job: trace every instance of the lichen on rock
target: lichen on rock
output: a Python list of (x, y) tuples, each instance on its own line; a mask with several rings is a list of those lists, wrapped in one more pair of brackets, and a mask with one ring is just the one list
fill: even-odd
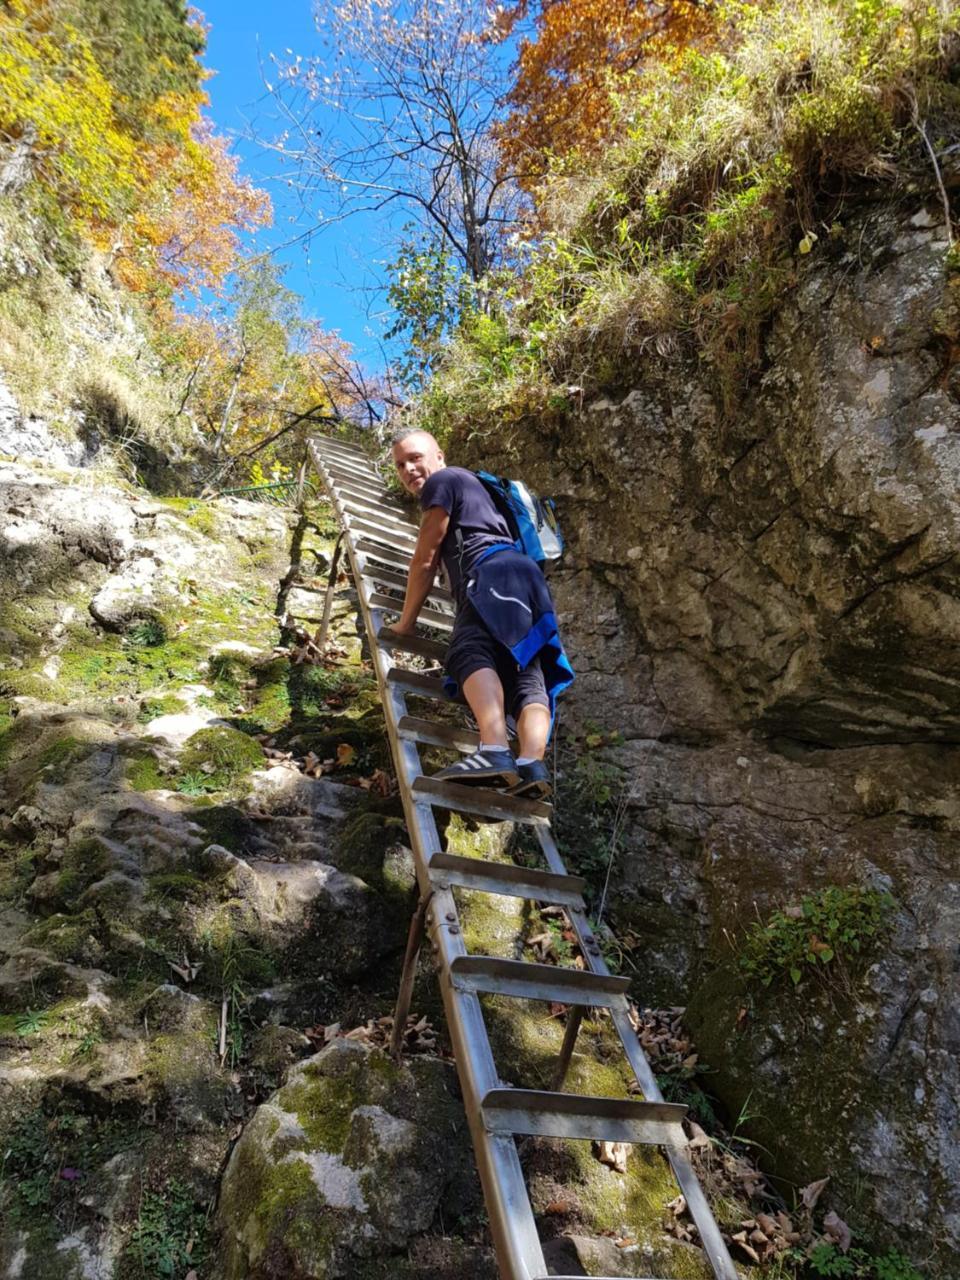
[[(411, 1238), (429, 1228), (442, 1197), (464, 1159), (465, 1132), (462, 1111), (456, 1102), (451, 1066), (436, 1059), (414, 1058), (398, 1066), (383, 1053), (358, 1041), (338, 1039), (293, 1069), (287, 1083), (260, 1107), (235, 1148), (223, 1180), (219, 1212), (223, 1228), (222, 1280), (334, 1280), (338, 1277), (373, 1275), (384, 1254), (399, 1254)], [(442, 1152), (436, 1146), (438, 1133), (445, 1135)]]

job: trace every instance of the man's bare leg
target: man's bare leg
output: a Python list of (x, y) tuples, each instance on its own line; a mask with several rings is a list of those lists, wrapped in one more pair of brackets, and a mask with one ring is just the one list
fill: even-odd
[(543, 760), (549, 735), (551, 719), (549, 707), (536, 703), (528, 703), (521, 711), (517, 721), (519, 744), (518, 758), (530, 760)]
[(478, 725), (481, 742), (487, 746), (508, 749), (508, 738), (505, 718), (503, 686), (495, 670), (491, 668), (481, 668), (463, 680), (463, 693)]

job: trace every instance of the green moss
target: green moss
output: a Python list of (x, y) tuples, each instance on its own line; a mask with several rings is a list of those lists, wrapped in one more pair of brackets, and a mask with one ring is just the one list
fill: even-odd
[(188, 705), (184, 700), (172, 694), (167, 694), (156, 697), (148, 697), (141, 701), (137, 717), (139, 723), (146, 723), (162, 716), (180, 714), (188, 710)]
[(257, 1231), (263, 1241), (282, 1241), (284, 1249), (303, 1253), (310, 1257), (322, 1257), (329, 1252), (336, 1233), (336, 1225), (330, 1219), (307, 1164), (301, 1160), (293, 1159), (271, 1168), (259, 1193), (254, 1214)]
[[(388, 848), (404, 836), (405, 825), (402, 819), (368, 811), (362, 811), (343, 823), (338, 833), (335, 864), (340, 870), (356, 876), (380, 891), (397, 888), (396, 884), (387, 884), (384, 877), (385, 857)], [(409, 893), (410, 885), (405, 885), (402, 891)]]
[(168, 789), (171, 785), (171, 778), (161, 772), (159, 761), (153, 752), (148, 750), (130, 760), (126, 767), (126, 778), (131, 788), (137, 791), (148, 791)]
[(168, 897), (178, 900), (192, 902), (200, 901), (209, 895), (211, 887), (208, 881), (191, 872), (173, 872), (150, 877), (148, 881), (148, 894), (153, 897)]
[(58, 960), (90, 966), (98, 963), (103, 955), (103, 947), (99, 939), (99, 922), (94, 911), (88, 909), (72, 915), (58, 913), (34, 925), (23, 937), (23, 943), (43, 950)]
[(251, 821), (235, 806), (223, 804), (216, 804), (206, 808), (195, 808), (191, 814), (191, 819), (203, 829), (209, 842), (219, 845), (238, 855), (244, 853), (248, 848), (253, 831)]
[(191, 736), (184, 745), (179, 762), (181, 774), (199, 774), (207, 776), (211, 789), (226, 790), (244, 781), (254, 769), (262, 767), (265, 758), (258, 743), (242, 732), (226, 726), (216, 726), (201, 730)]
[(49, 744), (40, 752), (37, 758), (37, 768), (53, 767), (62, 768), (76, 761), (91, 750), (91, 744), (72, 737), (68, 735)]
[(105, 875), (110, 868), (110, 858), (108, 853), (96, 838), (88, 838), (68, 847), (60, 864), (61, 868), (57, 881), (57, 893), (62, 900), (67, 901), (77, 897), (91, 884)]

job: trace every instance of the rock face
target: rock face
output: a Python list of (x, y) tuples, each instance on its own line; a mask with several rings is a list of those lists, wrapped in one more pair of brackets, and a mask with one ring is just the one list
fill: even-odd
[[(535, 440), (521, 465), (533, 484), (558, 495), (572, 553), (553, 581), (571, 656), (580, 676), (564, 715), (578, 727), (590, 721), (627, 739), (600, 757), (622, 771), (626, 821), (609, 900), (614, 919), (643, 938), (644, 1000), (692, 1001), (691, 1017), (702, 1055), (718, 1072), (709, 1081), (735, 1116), (749, 1095), (755, 1136), (773, 1151), (773, 1167), (798, 1182), (831, 1174), (832, 1205), (867, 1239), (898, 1246), (946, 1277), (960, 1247), (958, 938), (957, 831), (960, 826), (960, 456), (960, 283), (945, 270), (945, 230), (931, 212), (872, 209), (804, 262), (794, 293), (768, 332), (762, 375), (737, 412), (723, 415), (696, 367), (649, 359), (625, 400), (593, 402), (555, 435)], [(733, 949), (749, 922), (831, 883), (889, 889), (899, 903), (889, 932), (838, 984), (758, 987), (738, 978)]]
[(297, 1065), (284, 1086), (259, 1108), (234, 1150), (222, 1183), (219, 1211), (223, 1226), (221, 1280), (335, 1280), (339, 1277), (386, 1277), (411, 1239), (428, 1228), (445, 1196), (455, 1217), (477, 1201), (478, 1189), (469, 1175), (470, 1157), (463, 1113), (453, 1094), (453, 1067), (436, 1059), (414, 1058), (398, 1067), (383, 1053), (356, 1041), (334, 1040), (319, 1053)]

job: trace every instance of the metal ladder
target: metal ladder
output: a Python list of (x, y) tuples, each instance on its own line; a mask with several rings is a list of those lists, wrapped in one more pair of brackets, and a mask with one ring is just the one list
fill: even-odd
[[(627, 995), (628, 980), (610, 974), (585, 912), (583, 879), (567, 874), (551, 833), (549, 804), (424, 777), (417, 747), (422, 743), (467, 752), (478, 746), (478, 733), (407, 714), (406, 695), (443, 700), (441, 679), (397, 664), (397, 652), (442, 660), (446, 646), (424, 636), (392, 637), (385, 614), (399, 612), (399, 603), (382, 588), (403, 588), (418, 529), (388, 494), (371, 461), (358, 447), (322, 437), (310, 444), (311, 458), (343, 530), (338, 545), (347, 553), (372, 654), (416, 868), (420, 899), (411, 927), (394, 1027), (396, 1048), (409, 1012), (417, 955), (427, 933), (437, 962), (445, 1012), (502, 1280), (547, 1280), (548, 1274), (514, 1138), (526, 1135), (657, 1145), (664, 1148), (717, 1280), (738, 1280), (738, 1275), (689, 1159), (682, 1120), (687, 1108), (665, 1102), (631, 1023)], [(585, 971), (470, 954), (464, 945), (453, 886), (562, 906), (567, 911), (587, 967)], [(552, 1092), (501, 1086), (479, 999), (485, 993), (571, 1005)], [(645, 1101), (582, 1096), (560, 1092), (584, 1013), (592, 1006), (608, 1010)], [(531, 825), (549, 870), (543, 871), (442, 852), (433, 809)], [(453, 615), (449, 593), (435, 587), (421, 611), (419, 620), (433, 629), (452, 630)], [(336, 555), (328, 585), (327, 618), (336, 574)]]

